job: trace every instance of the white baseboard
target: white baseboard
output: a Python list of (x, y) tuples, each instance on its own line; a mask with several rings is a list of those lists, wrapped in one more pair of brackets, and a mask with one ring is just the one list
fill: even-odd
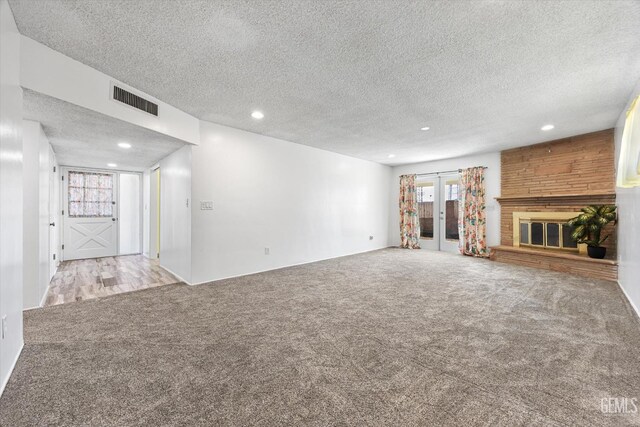
[(42, 308), (44, 305), (44, 301), (45, 303), (48, 294), (50, 285), (48, 285), (46, 290), (43, 295), (39, 304), (39, 305), (28, 307), (23, 308), (23, 311), (28, 311), (30, 310)]
[(31, 307), (23, 308), (23, 311), (26, 311), (40, 308), (44, 307), (44, 304), (48, 295), (50, 288), (50, 283), (52, 282), (49, 282), (46, 289), (41, 298), (39, 305)]
[(625, 297), (634, 311), (640, 320), (640, 311), (639, 309), (634, 303), (623, 287), (618, 279), (617, 283)]
[(45, 302), (47, 298), (50, 288), (50, 283), (49, 282), (40, 302), (39, 308), (44, 307)]
[(183, 278), (182, 277), (166, 267), (159, 265), (162, 268), (166, 271), (174, 276), (182, 282), (186, 283), (188, 285), (192, 285), (191, 283)]
[(297, 266), (303, 265), (339, 258), (361, 254), (380, 250), (388, 248), (394, 246), (386, 246), (377, 248), (370, 249), (363, 251), (355, 252), (336, 256), (312, 260), (278, 267), (244, 273), (236, 275), (228, 276), (211, 280), (195, 283), (187, 283), (193, 286), (205, 284), (228, 279), (240, 277), (272, 271)]
[(19, 350), (16, 355), (9, 370), (5, 379), (3, 379), (0, 389), (0, 396), (2, 395), (7, 384), (15, 367), (23, 349), (24, 345), (24, 343), (22, 343)]

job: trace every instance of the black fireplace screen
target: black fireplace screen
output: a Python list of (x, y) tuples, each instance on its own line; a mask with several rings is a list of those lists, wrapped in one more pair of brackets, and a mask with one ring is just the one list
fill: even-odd
[(521, 220), (519, 225), (520, 237), (520, 245), (525, 246), (531, 246), (556, 249), (577, 250), (578, 246), (576, 241), (571, 237), (572, 227), (566, 223), (554, 221), (532, 220)]

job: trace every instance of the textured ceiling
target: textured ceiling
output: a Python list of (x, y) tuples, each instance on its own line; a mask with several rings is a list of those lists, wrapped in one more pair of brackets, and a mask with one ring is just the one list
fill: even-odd
[[(119, 170), (143, 171), (185, 144), (182, 141), (96, 112), (70, 103), (29, 90), (24, 90), (24, 118), (40, 122), (53, 148), (60, 165), (107, 168), (107, 163), (116, 163)], [(127, 142), (133, 146), (129, 149), (118, 148), (118, 142)]]
[[(9, 0), (21, 33), (202, 119), (382, 163), (397, 164), (437, 159), (507, 148), (612, 127), (640, 75), (640, 1), (510, 1), (438, 2), (395, 0), (372, 1), (197, 1)], [(266, 118), (258, 123), (249, 116), (253, 109), (263, 110)], [(540, 127), (551, 122), (557, 127), (551, 132), (540, 132)], [(431, 131), (418, 130), (430, 125)]]

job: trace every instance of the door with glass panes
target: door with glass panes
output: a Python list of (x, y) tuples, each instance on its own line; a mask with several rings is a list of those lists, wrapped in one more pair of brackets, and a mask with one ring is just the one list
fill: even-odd
[(117, 185), (116, 174), (111, 172), (64, 168), (63, 173), (63, 260), (82, 259), (104, 257), (117, 255), (118, 248), (117, 205)]
[(416, 183), (417, 190), (418, 213), (420, 228), (420, 247), (428, 250), (437, 250), (451, 252), (457, 252), (459, 239), (458, 228), (458, 200), (459, 174), (442, 175), (419, 177)]

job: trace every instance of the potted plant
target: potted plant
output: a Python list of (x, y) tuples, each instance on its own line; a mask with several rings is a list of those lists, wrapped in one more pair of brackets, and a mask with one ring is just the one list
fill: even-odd
[(572, 237), (579, 243), (583, 243), (587, 244), (588, 257), (601, 259), (605, 257), (606, 253), (606, 248), (601, 246), (604, 241), (610, 236), (608, 235), (601, 237), (602, 229), (609, 223), (616, 220), (616, 206), (612, 205), (591, 205), (581, 209), (581, 213), (576, 217), (569, 220), (568, 223), (573, 228)]

